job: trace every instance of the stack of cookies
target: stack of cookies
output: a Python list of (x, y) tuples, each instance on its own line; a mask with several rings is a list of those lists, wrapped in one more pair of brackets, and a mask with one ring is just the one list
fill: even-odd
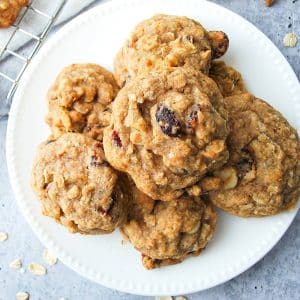
[(115, 58), (114, 74), (95, 64), (74, 64), (63, 69), (48, 92), (48, 112), (46, 120), (52, 131), (51, 137), (39, 147), (33, 170), (33, 188), (41, 201), (44, 213), (64, 225), (72, 232), (87, 234), (109, 233), (119, 227), (124, 235), (142, 255), (143, 265), (148, 269), (180, 262), (188, 256), (200, 254), (212, 237), (215, 230), (217, 217), (214, 206), (235, 215), (243, 217), (255, 217), (272, 215), (294, 207), (300, 195), (300, 143), (296, 132), (279, 112), (247, 91), (240, 73), (217, 59), (226, 52), (229, 44), (228, 36), (220, 31), (208, 31), (195, 21), (184, 17), (157, 15), (137, 25)]

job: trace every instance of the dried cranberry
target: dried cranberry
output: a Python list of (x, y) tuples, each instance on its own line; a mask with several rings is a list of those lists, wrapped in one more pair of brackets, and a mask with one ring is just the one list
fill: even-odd
[(162, 104), (159, 104), (155, 115), (157, 121), (163, 133), (167, 135), (172, 137), (176, 137), (180, 135), (181, 131), (180, 121), (176, 118), (175, 114), (171, 109), (167, 107)]
[(118, 131), (113, 131), (112, 134), (112, 139), (115, 145), (119, 147), (122, 147), (122, 143), (118, 133), (116, 132)]
[(101, 142), (96, 142), (94, 146), (96, 148), (102, 148), (103, 150), (103, 143)]
[(115, 197), (113, 194), (108, 201), (108, 203), (102, 206), (97, 208), (97, 211), (104, 216), (108, 215), (112, 208), (115, 202)]
[(102, 165), (103, 163), (102, 157), (101, 159), (100, 157), (96, 155), (92, 155), (91, 158), (90, 165), (93, 167), (98, 167)]
[(200, 109), (200, 105), (194, 105), (190, 114), (188, 115), (186, 123), (187, 132), (190, 133), (194, 133), (197, 125), (198, 116), (198, 112)]
[(213, 59), (215, 59), (219, 58), (225, 54), (228, 48), (229, 44), (229, 39), (228, 37), (224, 32), (220, 31), (210, 31), (208, 34), (211, 42), (212, 48)]
[(238, 176), (239, 178), (243, 178), (247, 173), (253, 169), (255, 162), (253, 158), (250, 150), (247, 146), (241, 149), (241, 157), (239, 161), (237, 162)]

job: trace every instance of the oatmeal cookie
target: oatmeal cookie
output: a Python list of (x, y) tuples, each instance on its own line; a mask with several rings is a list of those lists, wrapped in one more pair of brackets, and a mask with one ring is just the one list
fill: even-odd
[(104, 148), (107, 159), (113, 167), (130, 175), (139, 189), (152, 198), (168, 201), (180, 196), (184, 188), (195, 183), (207, 172), (219, 168), (227, 161), (228, 153), (225, 142), (228, 133), (226, 117), (227, 113), (223, 105), (223, 98), (213, 80), (202, 73), (193, 69), (183, 68), (171, 68), (163, 71), (139, 75), (128, 83), (119, 93), (113, 104), (112, 124), (104, 130)]
[(186, 197), (182, 197), (169, 202), (153, 200), (141, 192), (131, 184), (131, 197), (128, 222), (123, 225), (121, 229), (126, 239), (130, 241), (136, 249), (142, 253), (142, 261), (145, 268), (150, 269), (156, 268), (160, 266), (178, 263), (185, 259), (188, 255), (198, 255), (204, 249), (215, 231), (217, 215), (209, 202), (203, 201), (199, 198)]
[(212, 31), (208, 32), (197, 22), (191, 19), (184, 17), (164, 15), (157, 15), (138, 24), (123, 47), (116, 56), (114, 67), (116, 80), (121, 87), (131, 78), (142, 72), (147, 72), (157, 68), (184, 66), (188, 67), (192, 67), (207, 74), (210, 66), (211, 59), (221, 57), (227, 50), (229, 43), (227, 35), (220, 31)]
[(73, 64), (64, 68), (60, 73), (48, 93), (48, 107), (49, 111), (45, 121), (50, 125), (54, 139), (66, 132), (75, 132), (84, 133), (93, 138), (102, 141), (103, 128), (109, 124), (111, 112), (111, 104), (115, 97), (118, 91), (117, 85), (111, 73), (98, 65), (94, 64)]
[(220, 208), (235, 215), (244, 217), (272, 215), (284, 210), (294, 207), (300, 195), (300, 148), (299, 139), (296, 132), (289, 124), (280, 113), (265, 102), (249, 94), (243, 94), (225, 98), (226, 107), (229, 113), (229, 123), (231, 130), (228, 140), (228, 146), (230, 154), (229, 160), (225, 167), (213, 174), (223, 180), (223, 190), (210, 192), (210, 197), (214, 204)]
[(44, 143), (39, 147), (33, 167), (32, 185), (42, 204), (43, 214), (53, 218), (65, 226), (72, 232), (78, 232), (88, 234), (94, 234), (109, 233), (124, 222), (126, 215), (127, 197), (123, 192), (122, 185), (119, 184), (118, 175), (108, 164), (105, 160), (101, 142), (96, 141), (84, 135), (76, 133), (65, 133), (55, 141), (50, 140)]
[(19, 14), (21, 9), (29, 4), (29, 0), (0, 0), (0, 28), (3, 28), (8, 27), (14, 23), (16, 19)]
[(246, 93), (248, 92), (242, 77), (240, 73), (238, 71), (231, 67), (227, 65), (222, 61), (213, 61), (209, 72), (209, 77), (210, 77), (215, 81), (219, 88), (223, 96), (226, 97), (232, 96), (238, 94)]

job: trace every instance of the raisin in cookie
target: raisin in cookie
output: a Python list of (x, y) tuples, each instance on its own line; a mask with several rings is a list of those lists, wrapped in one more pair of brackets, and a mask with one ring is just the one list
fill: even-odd
[(119, 184), (118, 175), (108, 164), (105, 160), (104, 154), (101, 143), (81, 134), (75, 133), (66, 133), (55, 141), (49, 141), (40, 145), (33, 167), (33, 188), (41, 201), (44, 215), (50, 216), (65, 226), (72, 232), (78, 232), (88, 234), (110, 233), (118, 226), (122, 224), (126, 217), (127, 196), (123, 193), (122, 185)]
[(130, 241), (136, 249), (142, 253), (142, 261), (145, 268), (151, 269), (165, 265), (178, 263), (185, 259), (188, 255), (198, 255), (204, 249), (211, 238), (215, 229), (217, 216), (213, 208), (210, 203), (200, 200), (200, 198), (182, 197), (169, 202), (153, 200), (140, 191), (131, 184), (131, 200), (129, 203), (129, 213), (128, 222), (123, 225), (121, 229), (126, 239)]
[(130, 175), (139, 189), (152, 198), (168, 201), (180, 196), (184, 188), (195, 183), (207, 172), (218, 168), (224, 164), (229, 156), (225, 143), (228, 132), (226, 119), (227, 113), (223, 105), (223, 98), (214, 82), (204, 74), (193, 69), (183, 68), (171, 68), (160, 72), (152, 72), (140, 75), (133, 79), (120, 91), (113, 104), (112, 124), (104, 130), (104, 148), (107, 159), (113, 167)]
[(231, 67), (227, 65), (222, 61), (213, 61), (209, 72), (209, 77), (210, 77), (215, 81), (219, 88), (223, 96), (226, 97), (244, 93), (247, 93), (247, 89), (241, 75), (238, 71)]
[(192, 67), (205, 73), (209, 73), (208, 72), (212, 58), (216, 58), (222, 56), (227, 50), (229, 42), (228, 38), (225, 33), (218, 31), (207, 32), (199, 23), (191, 19), (184, 17), (164, 15), (157, 15), (142, 22), (134, 29), (126, 43), (118, 53), (115, 60), (115, 76), (119, 85), (123, 86), (129, 78), (133, 78), (139, 73), (159, 68), (183, 66)]
[(281, 114), (265, 102), (249, 94), (244, 94), (226, 98), (225, 102), (229, 113), (229, 122), (231, 129), (228, 140), (230, 156), (228, 163), (223, 169), (215, 172), (216, 176), (223, 180), (223, 190), (211, 192), (210, 197), (214, 204), (223, 210), (242, 217), (274, 215), (279, 212), (293, 207), (300, 196), (300, 145), (296, 131), (291, 127)]
[(8, 27), (14, 23), (21, 9), (29, 4), (29, 0), (0, 0), (0, 28), (3, 28)]
[(94, 64), (73, 64), (64, 68), (60, 73), (48, 93), (48, 105), (49, 111), (46, 120), (50, 127), (55, 138), (66, 132), (75, 132), (84, 133), (93, 138), (102, 141), (103, 128), (109, 124), (111, 111), (111, 104), (115, 97), (118, 91), (117, 85), (111, 73), (98, 65)]

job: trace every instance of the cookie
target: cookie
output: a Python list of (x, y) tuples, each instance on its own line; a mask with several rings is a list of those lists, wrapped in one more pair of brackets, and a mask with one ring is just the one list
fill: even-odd
[(29, 0), (1, 0), (0, 3), (0, 28), (3, 28), (11, 26), (15, 21), (20, 12), (23, 7), (28, 5), (29, 4)]
[(109, 124), (111, 112), (111, 104), (115, 97), (118, 91), (117, 85), (111, 73), (98, 65), (94, 64), (73, 64), (64, 68), (60, 73), (48, 93), (48, 113), (45, 121), (50, 125), (54, 139), (58, 137), (62, 134), (68, 132), (73, 132), (84, 133), (90, 137), (101, 141), (103, 134), (103, 128)]
[(192, 67), (207, 74), (210, 67), (211, 60), (222, 56), (227, 50), (229, 43), (227, 35), (220, 31), (214, 31), (208, 32), (197, 22), (191, 19), (184, 17), (164, 15), (155, 15), (155, 16), (142, 22), (137, 25), (124, 45), (115, 58), (114, 67), (116, 80), (121, 87), (130, 79), (134, 78), (137, 74), (167, 67), (177, 67), (179, 66)]
[(219, 168), (227, 161), (228, 153), (225, 142), (228, 133), (226, 117), (227, 113), (223, 105), (223, 98), (213, 80), (202, 73), (192, 69), (178, 67), (166, 69), (164, 71), (141, 74), (131, 81), (120, 91), (113, 104), (111, 125), (105, 129), (103, 142), (106, 157), (113, 167), (130, 175), (139, 189), (152, 198), (168, 201), (178, 197), (184, 192), (184, 188), (195, 183), (207, 172)]
[(123, 225), (121, 230), (124, 235), (142, 255), (142, 261), (145, 268), (151, 269), (166, 265), (178, 263), (184, 260), (188, 255), (198, 255), (204, 249), (211, 238), (215, 230), (217, 217), (212, 205), (208, 202), (203, 201), (199, 198), (185, 197), (168, 202), (162, 201), (155, 201), (150, 198), (131, 185), (131, 197), (128, 222)]
[(123, 223), (126, 217), (127, 196), (124, 194), (122, 186), (119, 182), (118, 175), (109, 165), (105, 159), (101, 143), (81, 134), (75, 133), (67, 133), (60, 137), (55, 141), (50, 140), (40, 145), (36, 157), (33, 167), (32, 185), (41, 202), (44, 215), (51, 217), (68, 228), (72, 232), (78, 232), (88, 234), (99, 234), (112, 232), (115, 228)]
[(223, 169), (217, 171), (213, 174), (222, 179), (223, 185), (221, 191), (214, 191), (210, 193), (210, 198), (216, 206), (230, 213), (243, 217), (275, 215), (280, 212), (294, 207), (300, 195), (300, 145), (297, 133), (289, 124), (280, 113), (265, 102), (249, 94), (243, 94), (225, 98), (226, 107), (229, 113), (229, 124), (231, 129), (228, 140), (228, 144), (230, 155), (229, 161)]
[(213, 61), (209, 72), (209, 77), (210, 77), (215, 81), (224, 97), (227, 97), (248, 92), (244, 82), (242, 76), (238, 71), (231, 67), (227, 65), (222, 61)]

